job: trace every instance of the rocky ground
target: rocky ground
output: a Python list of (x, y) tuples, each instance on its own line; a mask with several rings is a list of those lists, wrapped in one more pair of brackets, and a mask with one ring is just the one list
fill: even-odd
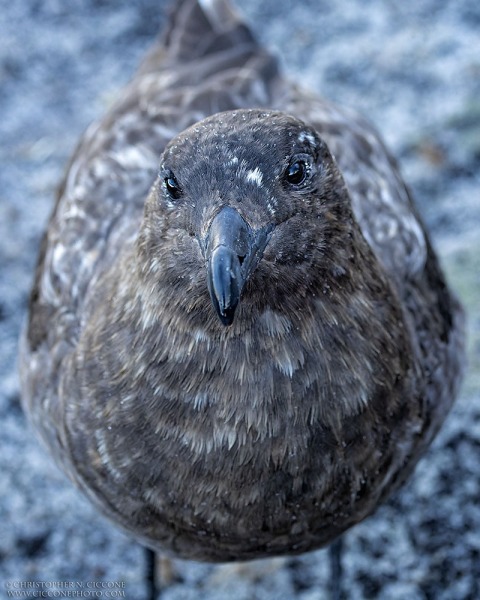
[[(348, 0), (329, 2), (322, 0), (243, 0), (241, 8), (260, 38), (279, 53), (289, 76), (337, 101), (358, 108), (374, 122), (398, 158), (450, 278), (468, 310), (469, 369), (461, 396), (441, 433), (407, 485), (388, 504), (345, 536), (344, 587), (348, 598), (463, 600), (480, 598), (480, 117), (480, 5), (477, 0), (406, 0), (399, 2)], [(79, 135), (94, 117), (99, 116), (116, 96), (164, 20), (165, 1), (93, 0), (66, 2), (59, 0), (2, 0), (0, 15), (0, 598), (7, 598), (10, 584), (21, 581), (125, 582), (125, 597), (140, 600), (144, 597), (143, 556), (140, 548), (101, 517), (55, 468), (27, 425), (19, 405), (16, 360), (18, 334), (26, 309), (26, 302), (41, 233), (51, 209), (55, 188)], [(177, 563), (183, 581), (171, 585), (162, 596), (165, 600), (222, 599), (248, 600), (325, 599), (328, 573), (326, 552), (320, 551), (289, 561), (260, 562), (241, 568)]]

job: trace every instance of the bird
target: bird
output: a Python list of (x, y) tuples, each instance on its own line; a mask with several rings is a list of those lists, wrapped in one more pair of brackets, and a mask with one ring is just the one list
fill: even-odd
[(355, 110), (339, 107), (282, 74), (277, 58), (262, 46), (228, 0), (178, 0), (163, 32), (109, 112), (86, 130), (70, 161), (41, 245), (20, 348), (21, 399), (27, 416), (61, 469), (99, 510), (142, 544), (165, 555), (207, 562), (227, 562), (303, 553), (331, 544), (349, 529), (366, 518), (407, 479), (437, 433), (458, 393), (464, 367), (464, 314), (459, 300), (448, 286), (425, 227), (395, 161), (373, 126)]

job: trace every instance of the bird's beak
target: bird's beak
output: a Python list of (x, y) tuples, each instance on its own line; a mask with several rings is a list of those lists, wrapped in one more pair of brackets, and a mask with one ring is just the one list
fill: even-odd
[(232, 324), (237, 306), (246, 281), (257, 265), (268, 242), (273, 226), (264, 227), (256, 231), (252, 229), (237, 211), (230, 207), (225, 207), (215, 216), (210, 225), (204, 243), (204, 254), (206, 261), (208, 287), (212, 302), (222, 323), (227, 326)]

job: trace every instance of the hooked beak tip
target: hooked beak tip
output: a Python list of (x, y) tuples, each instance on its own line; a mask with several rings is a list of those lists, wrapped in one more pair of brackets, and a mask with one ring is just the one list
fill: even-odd
[(254, 231), (237, 211), (230, 207), (224, 207), (214, 218), (210, 225), (204, 246), (205, 257), (207, 265), (207, 282), (212, 302), (222, 324), (226, 326), (232, 325), (241, 294), (246, 281), (257, 265), (268, 242), (273, 225)]
[(207, 276), (208, 286), (211, 298), (218, 315), (221, 321), (224, 325), (231, 325), (233, 322), (235, 311), (239, 302), (241, 293), (243, 286), (243, 277), (240, 262), (238, 257), (232, 249), (223, 244), (216, 247), (210, 255), (207, 267)]

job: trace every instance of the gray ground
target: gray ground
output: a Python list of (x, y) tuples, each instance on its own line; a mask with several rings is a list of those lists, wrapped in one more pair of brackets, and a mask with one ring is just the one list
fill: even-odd
[[(419, 599), (480, 599), (480, 190), (480, 3), (476, 0), (337, 1), (244, 0), (241, 7), (260, 37), (280, 54), (290, 76), (338, 101), (358, 108), (376, 124), (400, 161), (451, 280), (469, 310), (469, 370), (461, 397), (436, 442), (402, 491), (372, 517), (346, 535), (344, 584), (348, 598)], [(52, 205), (55, 187), (78, 137), (91, 120), (102, 113), (126, 81), (162, 23), (165, 3), (159, 0), (90, 0), (66, 2), (59, 0), (0, 0), (0, 413), (2, 418), (0, 461), (0, 597), (8, 598), (7, 582), (36, 580), (125, 581), (126, 598), (143, 599), (143, 555), (139, 547), (97, 514), (56, 469), (27, 426), (19, 405), (15, 364), (16, 346), (41, 233)], [(325, 550), (292, 561), (259, 562), (245, 569), (178, 563), (183, 582), (172, 585), (164, 594), (165, 600), (216, 599), (326, 599), (327, 566)]]

